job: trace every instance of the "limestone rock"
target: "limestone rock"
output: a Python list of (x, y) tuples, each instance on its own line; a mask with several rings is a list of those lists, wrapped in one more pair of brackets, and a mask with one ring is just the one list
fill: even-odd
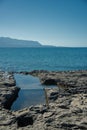
[[(46, 105), (40, 105), (32, 106), (28, 108), (23, 109), (18, 111), (13, 111), (5, 109), (7, 108), (6, 102), (11, 105), (11, 102), (13, 101), (12, 97), (17, 96), (15, 93), (18, 93), (18, 88), (12, 84), (15, 82), (13, 77), (11, 74), (10, 78), (11, 77), (8, 81), (8, 85), (7, 83), (6, 85), (7, 81), (6, 82), (3, 76), (5, 72), (0, 72), (0, 130), (47, 130), (73, 130), (77, 129), (80, 130), (87, 130), (87, 71), (77, 71), (57, 72), (41, 71), (43, 70), (39, 71), (34, 71), (30, 73), (28, 72), (23, 74), (31, 74), (40, 78), (40, 80), (44, 81), (44, 83), (49, 79), (50, 81), (55, 80), (58, 87), (56, 88), (52, 88), (47, 90), (47, 94), (49, 99), (49, 108), (46, 107)], [(54, 97), (56, 96), (56, 98), (54, 101)], [(5, 106), (6, 104), (6, 108)]]

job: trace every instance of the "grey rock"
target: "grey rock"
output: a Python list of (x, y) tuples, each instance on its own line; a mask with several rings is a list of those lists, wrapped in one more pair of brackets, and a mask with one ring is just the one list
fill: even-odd
[[(32, 106), (28, 108), (23, 109), (18, 111), (15, 111), (7, 110), (7, 104), (10, 108), (12, 102), (13, 102), (14, 97), (17, 97), (17, 94), (19, 90), (20, 89), (15, 86), (13, 86), (14, 81), (15, 83), (13, 75), (10, 74), (10, 79), (8, 80), (8, 84), (5, 84), (6, 82), (3, 76), (4, 74), (4, 72), (0, 72), (0, 130), (10, 130), (8, 129), (14, 130), (18, 129), (19, 130), (67, 130), (65, 129), (70, 130), (74, 129), (83, 130), (81, 129), (87, 130), (87, 71), (77, 71), (57, 72), (53, 72), (45, 71), (41, 70), (41, 71), (24, 72), (24, 74), (31, 74), (40, 78), (42, 84), (43, 80), (45, 84), (45, 82), (47, 82), (51, 84), (52, 82), (52, 85), (55, 80), (56, 82), (58, 87), (56, 88), (52, 88), (47, 90), (47, 93), (49, 101), (49, 109), (45, 106), (47, 105), (40, 105)], [(53, 81), (53, 82), (50, 81), (54, 80)], [(55, 98), (56, 96), (56, 100)]]

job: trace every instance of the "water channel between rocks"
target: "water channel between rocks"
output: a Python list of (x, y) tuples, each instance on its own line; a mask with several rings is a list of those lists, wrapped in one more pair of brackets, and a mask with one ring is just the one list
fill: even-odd
[(17, 100), (14, 102), (11, 108), (11, 110), (17, 110), (22, 109), (26, 107), (28, 107), (32, 105), (43, 104), (45, 103), (45, 97), (43, 88), (45, 87), (49, 88), (56, 87), (55, 85), (49, 86), (41, 85), (39, 78), (31, 76), (32, 75), (30, 75), (14, 74), (14, 77), (16, 81), (16, 86), (20, 87), (21, 88), (19, 92)]

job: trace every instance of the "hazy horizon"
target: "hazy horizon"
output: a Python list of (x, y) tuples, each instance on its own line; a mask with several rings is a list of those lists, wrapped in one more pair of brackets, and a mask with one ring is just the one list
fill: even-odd
[(28, 40), (37, 41), (39, 42), (43, 45), (64, 46), (65, 47), (87, 47), (87, 1), (85, 0), (7, 0), (0, 0), (0, 37), (9, 37), (15, 39)]

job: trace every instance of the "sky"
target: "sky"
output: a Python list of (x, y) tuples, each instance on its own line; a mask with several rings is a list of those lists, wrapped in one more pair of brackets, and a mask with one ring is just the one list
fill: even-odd
[(87, 0), (0, 0), (0, 37), (8, 37), (20, 39), (31, 40), (38, 41), (42, 44), (47, 45), (64, 46), (75, 47), (87, 47)]

